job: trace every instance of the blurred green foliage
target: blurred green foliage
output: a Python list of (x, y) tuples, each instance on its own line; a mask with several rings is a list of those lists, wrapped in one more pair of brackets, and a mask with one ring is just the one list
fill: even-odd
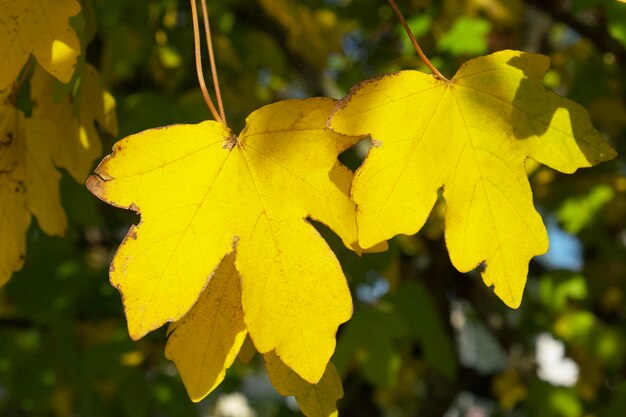
[[(340, 329), (335, 362), (343, 378), (346, 394), (339, 407), (343, 416), (470, 416), (597, 417), (623, 415), (626, 404), (626, 197), (625, 158), (568, 177), (528, 161), (528, 169), (538, 209), (550, 220), (551, 254), (532, 263), (523, 303), (519, 311), (506, 308), (481, 282), (477, 273), (461, 274), (452, 269), (445, 250), (443, 234), (444, 202), (438, 202), (425, 228), (416, 236), (393, 239), (389, 252), (358, 257), (344, 249), (332, 233), (320, 226), (342, 262), (355, 299), (354, 318)], [(274, 394), (258, 359), (234, 365), (220, 389), (198, 405), (190, 403), (173, 365), (164, 358), (165, 331), (158, 331), (135, 343), (128, 338), (119, 294), (108, 284), (107, 270), (112, 254), (136, 216), (101, 204), (81, 186), (65, 179), (62, 186), (71, 229), (65, 239), (46, 237), (34, 224), (29, 232), (27, 263), (0, 292), (0, 413), (3, 417), (76, 416), (226, 416), (235, 403), (243, 416), (296, 416), (294, 402)], [(323, 95), (340, 98), (358, 81), (401, 69), (425, 69), (385, 0), (209, 0), (222, 92), (232, 128), (242, 129), (247, 113), (280, 99)], [(626, 4), (613, 0), (533, 1), (511, 0), (407, 0), (398, 2), (427, 54), (445, 75), (452, 75), (464, 61), (474, 56), (508, 48), (548, 54), (553, 63), (545, 85), (588, 108), (595, 125), (622, 155), (626, 141)], [(158, 126), (201, 121), (210, 117), (196, 83), (189, 3), (181, 0), (83, 0), (83, 13), (72, 21), (84, 47), (83, 61), (95, 65), (117, 100), (121, 136)], [(356, 168), (366, 153), (366, 142), (342, 155), (347, 164)], [(549, 377), (568, 363), (576, 372), (570, 380)], [(552, 353), (537, 340), (547, 333), (556, 347)], [(551, 369), (547, 369), (544, 356), (556, 352)], [(56, 86), (59, 96), (76, 84)], [(116, 138), (108, 138), (107, 149)]]

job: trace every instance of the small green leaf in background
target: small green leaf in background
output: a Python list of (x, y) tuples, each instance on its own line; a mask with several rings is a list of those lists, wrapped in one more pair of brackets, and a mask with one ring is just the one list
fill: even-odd
[(371, 308), (356, 311), (354, 316), (345, 327), (343, 333), (339, 336), (338, 343), (333, 361), (342, 377), (353, 365), (360, 369), (366, 379), (376, 386), (393, 388), (397, 383), (398, 373), (401, 366), (401, 357), (395, 346), (395, 342), (407, 336), (407, 329), (401, 317), (392, 312)]
[(392, 297), (392, 304), (408, 325), (410, 335), (415, 337), (423, 349), (426, 360), (450, 380), (455, 380), (458, 369), (458, 362), (453, 343), (445, 329), (439, 314), (427, 289), (419, 283), (409, 283), (401, 286)]
[(491, 29), (491, 25), (488, 21), (481, 18), (463, 16), (456, 20), (452, 27), (443, 37), (439, 39), (437, 46), (440, 51), (449, 53), (455, 56), (474, 56), (484, 54), (488, 51), (488, 44), (487, 37)]
[(592, 188), (588, 194), (578, 197), (571, 197), (565, 200), (563, 204), (557, 212), (557, 217), (563, 224), (563, 229), (569, 233), (576, 234), (586, 227), (592, 224), (596, 217), (604, 206), (614, 198), (614, 191), (612, 187), (608, 185), (599, 185)]

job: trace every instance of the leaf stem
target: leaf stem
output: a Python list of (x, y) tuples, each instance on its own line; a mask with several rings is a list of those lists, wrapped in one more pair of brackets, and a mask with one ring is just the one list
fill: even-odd
[(426, 56), (419, 45), (414, 35), (408, 25), (403, 15), (397, 6), (394, 0), (388, 0), (389, 3), (398, 17), (405, 30), (411, 41), (417, 53), (422, 60), (428, 67), (433, 73), (436, 77), (444, 81), (449, 81), (446, 77), (442, 75)]
[(224, 123), (227, 124), (227, 121), (223, 105), (219, 83), (215, 60), (212, 40), (210, 27), (209, 16), (206, 0), (201, 0), (203, 15), (205, 34), (208, 46), (208, 50), (213, 81), (216, 98), (221, 117)]
[(220, 116), (217, 111), (208, 92), (204, 78), (202, 66), (201, 49), (201, 42), (199, 30), (199, 20), (197, 11), (196, 0), (190, 0), (192, 14), (194, 38), (196, 69), (199, 83), (204, 99), (215, 120), (226, 126), (225, 122)]

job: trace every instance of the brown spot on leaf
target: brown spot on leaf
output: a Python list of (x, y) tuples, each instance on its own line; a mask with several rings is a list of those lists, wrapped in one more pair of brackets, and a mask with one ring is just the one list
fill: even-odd
[(7, 132), (5, 135), (6, 140), (4, 140), (0, 142), (0, 146), (7, 146), (11, 144), (13, 140), (13, 133), (11, 132)]
[(378, 148), (382, 147), (383, 143), (381, 141), (372, 139), (371, 143), (373, 148)]
[(222, 148), (232, 151), (232, 150), (239, 142), (238, 138), (236, 135), (232, 134), (231, 135), (225, 138), (225, 142)]
[(19, 180), (21, 181), (17, 181), (17, 184), (15, 190), (16, 193), (20, 193), (22, 194), (26, 192), (26, 187), (23, 181)]

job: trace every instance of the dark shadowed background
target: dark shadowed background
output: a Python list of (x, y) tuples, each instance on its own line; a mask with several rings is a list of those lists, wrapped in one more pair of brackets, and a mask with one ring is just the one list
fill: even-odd
[[(529, 161), (527, 167), (537, 207), (549, 229), (551, 252), (533, 261), (521, 309), (509, 310), (482, 282), (478, 273), (460, 274), (451, 266), (443, 238), (444, 201), (439, 201), (419, 235), (394, 238), (387, 253), (358, 257), (344, 249), (336, 235), (319, 226), (339, 257), (351, 287), (355, 304), (354, 319), (340, 328), (334, 361), (344, 380), (345, 397), (340, 403), (340, 416), (489, 417), (609, 417), (623, 415), (626, 404), (626, 193), (624, 158), (567, 176)], [(164, 358), (165, 328), (133, 343), (128, 336), (119, 295), (108, 283), (107, 264), (136, 215), (104, 205), (66, 174), (62, 184), (63, 201), (71, 225), (65, 239), (43, 235), (35, 221), (29, 231), (26, 264), (0, 292), (0, 415), (4, 417), (94, 417), (297, 416), (295, 401), (276, 395), (265, 375), (258, 356), (248, 365), (236, 362), (219, 389), (198, 405), (191, 403), (173, 364)], [(209, 0), (217, 61), (229, 123), (237, 131), (242, 130), (247, 113), (280, 99), (323, 95), (340, 98), (358, 81), (402, 69), (425, 69), (385, 0)], [(626, 148), (626, 4), (617, 0), (402, 0), (398, 2), (426, 53), (445, 76), (452, 76), (462, 61), (503, 48), (542, 53), (552, 57), (552, 67), (545, 79), (545, 86), (580, 103), (589, 110), (593, 123), (621, 154)], [(97, 67), (116, 101), (121, 137), (151, 127), (209, 119), (196, 79), (189, 2), (182, 0), (83, 0), (85, 18), (98, 31), (86, 51), (86, 60)], [(365, 155), (367, 142), (343, 154), (344, 161), (354, 169)], [(106, 137), (107, 154), (116, 138)]]

